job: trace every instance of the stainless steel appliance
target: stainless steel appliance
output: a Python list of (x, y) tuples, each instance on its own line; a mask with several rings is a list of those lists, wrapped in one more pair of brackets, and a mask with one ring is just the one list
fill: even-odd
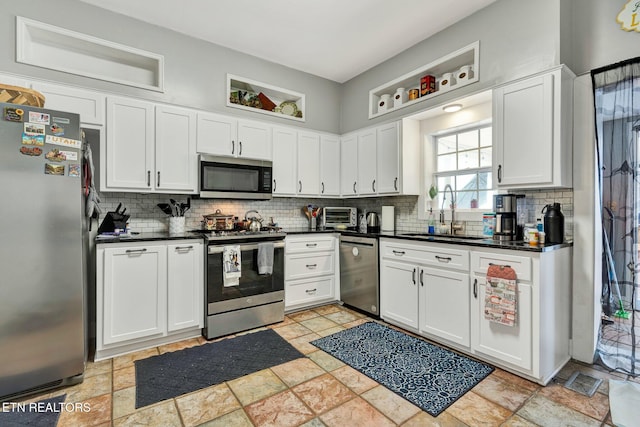
[(353, 228), (357, 227), (357, 208), (347, 207), (325, 207), (322, 211), (322, 219), (321, 225), (325, 228), (331, 228), (342, 227)]
[(379, 286), (378, 255), (378, 240), (374, 238), (361, 237), (357, 236), (341, 235), (340, 240), (340, 291), (341, 299), (345, 304), (379, 317)]
[(493, 240), (508, 241), (522, 240), (523, 228), (524, 224), (518, 224), (518, 203), (524, 203), (524, 195), (508, 194), (499, 194), (494, 196), (494, 211), (496, 214), (496, 222), (493, 235)]
[(74, 384), (82, 381), (86, 351), (85, 316), (85, 290), (83, 276), (83, 224), (81, 163), (82, 151), (79, 118), (77, 114), (67, 113), (19, 105), (0, 104), (2, 115), (0, 122), (0, 195), (4, 201), (0, 209), (2, 224), (0, 228), (0, 269), (2, 276), (0, 288), (0, 401), (62, 385)]
[(258, 160), (201, 155), (199, 159), (199, 193), (201, 198), (249, 199), (272, 199), (272, 161)]
[[(277, 322), (284, 320), (284, 243), (285, 233), (277, 232), (219, 231), (204, 234), (207, 241), (206, 270), (206, 314), (204, 336), (209, 339)], [(237, 286), (224, 286), (223, 255), (224, 247), (238, 244), (240, 251), (241, 275)], [(272, 274), (259, 274), (258, 263), (259, 243), (271, 242), (273, 246)]]
[(367, 228), (367, 232), (370, 233), (376, 233), (380, 232), (380, 222), (378, 214), (374, 212), (369, 212), (366, 216)]

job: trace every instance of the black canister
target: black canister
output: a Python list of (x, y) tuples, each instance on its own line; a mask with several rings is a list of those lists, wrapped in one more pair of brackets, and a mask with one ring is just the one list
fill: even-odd
[(544, 220), (543, 218), (545, 237), (546, 235), (546, 242), (551, 243), (563, 243), (564, 239), (564, 217), (561, 211), (560, 203), (547, 204), (542, 210), (544, 214)]

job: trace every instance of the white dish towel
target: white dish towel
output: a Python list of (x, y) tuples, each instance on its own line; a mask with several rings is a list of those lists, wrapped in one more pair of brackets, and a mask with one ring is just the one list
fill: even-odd
[(238, 286), (241, 275), (241, 253), (239, 245), (230, 245), (223, 248), (223, 283), (224, 287)]
[(261, 275), (273, 274), (274, 246), (272, 242), (263, 242), (258, 244), (258, 254), (257, 258), (258, 266), (258, 273)]

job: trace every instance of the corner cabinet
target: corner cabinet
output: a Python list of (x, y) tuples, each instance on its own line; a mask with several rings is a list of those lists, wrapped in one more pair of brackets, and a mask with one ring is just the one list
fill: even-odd
[(105, 174), (100, 181), (102, 191), (125, 191), (179, 193), (195, 193), (197, 188), (196, 119), (196, 114), (192, 110), (155, 104), (129, 98), (107, 97), (106, 156), (101, 156), (101, 173)]
[(391, 123), (361, 130), (352, 134), (346, 135), (341, 139), (341, 181), (340, 188), (342, 197), (398, 195), (419, 195), (419, 172), (420, 156), (419, 133), (419, 122), (411, 119), (403, 119)]
[(515, 81), (495, 88), (493, 92), (493, 124), (494, 150), (493, 175), (499, 188), (563, 188), (572, 186), (572, 100), (574, 74), (563, 65), (549, 71)]
[(285, 241), (285, 310), (291, 311), (329, 302), (339, 299), (339, 263), (337, 254), (338, 246), (338, 238), (332, 234), (316, 234), (289, 235)]
[[(566, 266), (570, 265), (571, 248), (567, 247), (545, 252), (531, 252), (438, 243), (428, 243), (402, 239), (380, 238), (380, 269), (381, 319), (483, 360), (545, 386), (570, 358), (570, 294), (571, 272)], [(508, 326), (488, 321), (484, 317), (484, 300), (487, 270), (490, 264), (508, 265), (515, 269), (518, 277), (517, 318), (515, 326)]]
[(200, 335), (204, 320), (204, 266), (203, 243), (199, 240), (174, 240), (170, 241), (98, 244), (96, 254), (96, 361), (133, 351)]

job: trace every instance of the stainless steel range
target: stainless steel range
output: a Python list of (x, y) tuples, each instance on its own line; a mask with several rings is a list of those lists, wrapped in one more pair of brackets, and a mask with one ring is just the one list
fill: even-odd
[[(270, 231), (251, 232), (241, 231), (215, 231), (203, 233), (208, 243), (206, 259), (206, 311), (205, 327), (202, 335), (209, 339), (282, 321), (284, 320), (284, 243), (285, 233)], [(229, 271), (225, 267), (225, 253), (235, 252), (238, 248), (240, 261), (238, 264), (239, 276), (236, 283), (225, 283), (225, 275)], [(268, 274), (260, 274), (259, 264), (264, 269), (264, 259), (273, 261), (268, 263), (272, 272)]]

